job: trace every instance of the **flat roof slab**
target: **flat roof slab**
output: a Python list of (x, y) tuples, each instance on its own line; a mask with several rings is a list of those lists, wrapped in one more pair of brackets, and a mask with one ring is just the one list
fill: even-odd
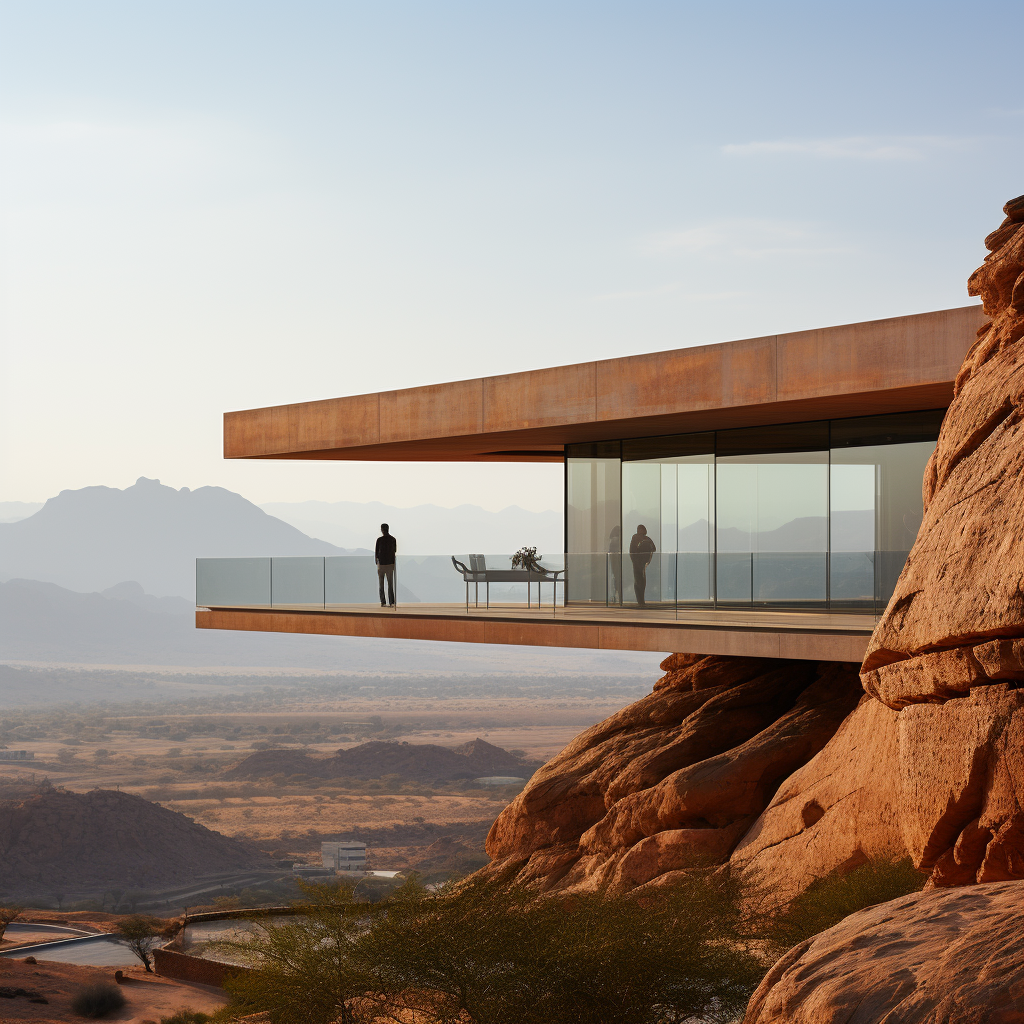
[(224, 419), (224, 457), (392, 461), (561, 461), (565, 444), (944, 407), (951, 401), (953, 381), (985, 318), (979, 305), (853, 324), (385, 392), (226, 413)]

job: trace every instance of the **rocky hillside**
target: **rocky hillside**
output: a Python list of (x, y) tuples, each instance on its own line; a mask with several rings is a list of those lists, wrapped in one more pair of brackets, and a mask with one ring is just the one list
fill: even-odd
[(833, 870), (847, 870), (871, 858), (910, 856), (934, 888), (1024, 878), (1024, 497), (1024, 201), (1023, 196), (1006, 204), (1004, 223), (985, 240), (990, 254), (968, 284), (990, 317), (964, 362), (924, 482), (925, 520), (891, 601), (872, 637), (859, 681), (852, 666), (673, 655), (653, 693), (582, 735), (538, 773), (493, 825), (487, 847), (495, 868), (513, 869), (542, 888), (593, 888), (607, 883), (620, 890), (660, 884), (698, 858), (717, 862), (784, 895)]
[(377, 779), (387, 775), (399, 775), (403, 780), (437, 783), (487, 776), (510, 776), (529, 778), (539, 765), (522, 759), (501, 748), (478, 738), (454, 749), (438, 745), (401, 742), (372, 741), (347, 749), (340, 749), (331, 757), (316, 757), (299, 750), (269, 750), (253, 753), (225, 772), (223, 777), (231, 779), (255, 779), (298, 774), (325, 779), (342, 779), (346, 778)]
[(197, 877), (219, 872), (273, 869), (272, 861), (249, 844), (214, 832), (184, 816), (137, 796), (115, 791), (94, 790), (85, 794), (49, 789), (27, 798), (0, 802), (0, 894), (38, 893), (88, 890), (94, 888), (147, 889), (186, 884)]

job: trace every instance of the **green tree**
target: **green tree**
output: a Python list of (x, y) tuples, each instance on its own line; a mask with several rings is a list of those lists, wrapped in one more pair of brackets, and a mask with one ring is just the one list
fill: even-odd
[(243, 957), (254, 970), (228, 980), (225, 985), (237, 1004), (249, 1012), (268, 1011), (274, 1024), (355, 1024), (360, 1020), (359, 1007), (372, 983), (359, 950), (369, 919), (377, 915), (373, 905), (356, 903), (351, 885), (298, 881), (303, 896), (300, 918), (281, 924), (268, 917), (261, 921), (259, 930), (249, 941), (235, 940), (216, 943), (216, 947)]
[(147, 972), (152, 973), (152, 951), (161, 938), (164, 928), (163, 922), (147, 915), (133, 914), (120, 921), (117, 934), (118, 938), (126, 944), (143, 964)]

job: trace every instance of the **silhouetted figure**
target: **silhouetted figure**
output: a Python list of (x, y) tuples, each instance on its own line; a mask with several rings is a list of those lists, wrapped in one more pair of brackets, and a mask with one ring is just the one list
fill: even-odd
[(608, 551), (611, 574), (611, 595), (610, 604), (617, 605), (621, 603), (621, 581), (622, 559), (621, 528), (616, 524), (610, 532), (608, 544)]
[(639, 607), (645, 607), (646, 575), (646, 569), (652, 560), (656, 549), (654, 542), (647, 535), (647, 531), (645, 525), (638, 525), (637, 530), (630, 542), (629, 552), (633, 567), (634, 585), (636, 600)]
[(382, 536), (377, 539), (375, 549), (375, 560), (377, 567), (379, 583), (379, 592), (381, 607), (386, 607), (385, 594), (385, 579), (388, 586), (388, 598), (387, 605), (394, 607), (396, 602), (395, 595), (395, 566), (397, 547), (397, 541), (389, 532), (389, 525), (385, 523), (380, 525)]

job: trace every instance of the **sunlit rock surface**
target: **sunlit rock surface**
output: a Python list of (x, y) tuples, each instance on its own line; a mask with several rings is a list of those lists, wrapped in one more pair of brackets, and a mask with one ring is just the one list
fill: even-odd
[(1024, 881), (916, 893), (851, 915), (834, 927), (794, 947), (769, 972), (750, 1001), (743, 1024), (990, 1024), (1017, 1024), (1024, 1019)]

